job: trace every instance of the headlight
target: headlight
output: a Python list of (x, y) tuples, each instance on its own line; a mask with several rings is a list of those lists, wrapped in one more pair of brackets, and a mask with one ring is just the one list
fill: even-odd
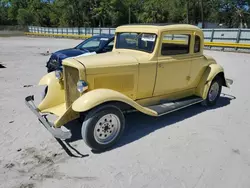
[(62, 74), (62, 70), (55, 70), (55, 77), (59, 80), (61, 80), (63, 76)]
[(87, 90), (88, 89), (88, 85), (85, 81), (81, 80), (80, 79), (77, 83), (77, 90), (81, 93)]

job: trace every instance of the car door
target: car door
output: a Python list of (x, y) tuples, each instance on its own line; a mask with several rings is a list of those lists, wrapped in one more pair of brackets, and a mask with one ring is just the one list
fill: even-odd
[(208, 65), (209, 64), (206, 58), (203, 54), (203, 50), (204, 42), (202, 39), (203, 38), (200, 34), (196, 33), (198, 34), (194, 34), (193, 40), (193, 54), (191, 60), (190, 78), (188, 83), (188, 87), (191, 88), (196, 88), (200, 81), (200, 80)]
[(188, 89), (188, 83), (191, 64), (190, 54), (191, 32), (173, 31), (169, 32), (165, 32), (162, 34), (160, 51), (158, 55), (158, 61), (157, 74), (154, 92), (154, 96), (163, 95), (183, 91)]

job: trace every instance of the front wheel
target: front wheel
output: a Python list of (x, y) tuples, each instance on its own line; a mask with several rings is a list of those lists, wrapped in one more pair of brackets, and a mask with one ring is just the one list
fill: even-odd
[(98, 107), (89, 112), (84, 121), (82, 127), (82, 132), (81, 130), (82, 137), (86, 144), (94, 150), (97, 151), (103, 151), (113, 146), (120, 138), (121, 137), (125, 127), (125, 119), (123, 114), (120, 109), (115, 106), (111, 105), (104, 105), (100, 107)]
[(217, 101), (219, 98), (221, 93), (222, 87), (222, 79), (220, 77), (216, 77), (212, 82), (210, 87), (206, 98), (205, 101), (202, 102), (203, 105), (208, 106), (214, 106), (217, 102)]

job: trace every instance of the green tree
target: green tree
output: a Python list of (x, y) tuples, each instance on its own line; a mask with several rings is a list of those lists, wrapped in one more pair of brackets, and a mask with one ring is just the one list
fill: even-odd
[(33, 23), (33, 17), (32, 12), (31, 14), (28, 10), (21, 8), (22, 9), (18, 9), (17, 21), (19, 25), (28, 25)]

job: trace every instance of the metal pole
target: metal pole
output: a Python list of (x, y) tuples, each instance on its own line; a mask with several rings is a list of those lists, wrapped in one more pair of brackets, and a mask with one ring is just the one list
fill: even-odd
[(131, 9), (129, 5), (129, 25), (131, 22)]
[[(239, 28), (237, 36), (236, 43), (239, 43), (240, 42), (241, 34), (242, 30), (240, 29)], [(235, 47), (236, 51), (238, 50), (237, 46), (236, 49)]]
[[(212, 30), (210, 42), (213, 42), (214, 35), (215, 31), (213, 28)], [(213, 46), (210, 46), (210, 50), (212, 47)]]
[(212, 31), (210, 42), (213, 42), (214, 34), (215, 30), (213, 28)]

